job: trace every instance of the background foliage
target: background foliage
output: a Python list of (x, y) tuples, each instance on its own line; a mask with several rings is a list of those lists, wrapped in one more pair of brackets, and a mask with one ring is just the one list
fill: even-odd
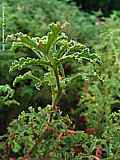
[[(68, 41), (71, 39), (76, 40), (83, 44), (88, 48), (90, 53), (94, 53), (100, 58), (95, 64), (84, 61), (80, 64), (77, 64), (68, 60), (62, 64), (66, 76), (66, 80), (69, 84), (66, 88), (66, 94), (62, 95), (55, 113), (52, 120), (48, 126), (48, 118), (50, 115), (49, 104), (51, 104), (51, 95), (50, 88), (45, 84), (39, 89), (41, 90), (36, 89), (34, 81), (29, 78), (20, 81), (19, 77), (14, 86), (13, 82), (18, 75), (22, 75), (22, 76), (32, 68), (32, 73), (37, 77), (46, 75), (48, 68), (33, 66), (27, 67), (10, 74), (9, 69), (13, 61), (16, 60), (16, 64), (19, 63), (20, 57), (23, 57), (22, 62), (27, 59), (28, 61), (34, 59), (36, 61), (37, 57), (32, 50), (25, 47), (11, 48), (11, 43), (6, 40), (5, 48), (5, 52), (0, 52), (0, 135), (0, 159), (3, 160), (10, 158), (14, 159), (17, 157), (22, 160), (35, 159), (47, 160), (52, 159), (59, 159), (59, 158), (68, 160), (93, 159), (100, 160), (111, 159), (119, 160), (120, 154), (120, 148), (119, 144), (120, 138), (120, 115), (119, 111), (120, 107), (120, 45), (120, 5), (119, 0), (55, 0), (20, 0), (5, 0), (5, 39), (9, 35), (21, 32), (29, 38), (32, 37), (39, 37), (46, 36), (48, 29), (50, 23), (59, 21), (61, 23), (66, 21), (70, 24), (64, 31), (68, 37)], [(34, 145), (42, 134), (42, 138), (38, 146), (34, 146)], [(8, 125), (15, 117), (16, 119), (11, 123), (7, 132), (6, 128)], [(0, 14), (0, 24), (2, 24), (2, 11)], [(2, 34), (0, 34), (0, 41), (2, 41)], [(79, 78), (73, 75), (80, 74)], [(33, 106), (33, 108), (28, 109), (29, 106)], [(26, 58), (30, 56), (30, 60)], [(56, 149), (56, 153), (52, 151)], [(39, 106), (45, 109), (38, 108)], [(41, 123), (40, 119), (44, 120)], [(30, 152), (32, 147), (34, 149)], [(2, 4), (0, 3), (0, 9)], [(57, 45), (57, 51), (59, 50)]]

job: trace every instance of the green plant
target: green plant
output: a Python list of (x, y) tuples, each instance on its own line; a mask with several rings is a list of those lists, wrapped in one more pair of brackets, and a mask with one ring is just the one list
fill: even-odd
[(58, 102), (64, 90), (70, 82), (71, 81), (76, 78), (82, 75), (80, 74), (82, 73), (76, 73), (78, 74), (71, 76), (73, 77), (65, 77), (63, 65), (66, 62), (72, 62), (83, 63), (83, 61), (89, 62), (93, 62), (95, 61), (97, 57), (94, 53), (90, 53), (89, 49), (85, 46), (80, 43), (73, 41), (69, 41), (68, 37), (61, 31), (65, 28), (65, 23), (63, 26), (58, 23), (57, 24), (53, 24), (52, 23), (50, 32), (48, 32), (47, 36), (45, 36), (41, 38), (37, 37), (35, 38), (31, 38), (30, 36), (19, 33), (18, 34), (9, 36), (8, 39), (12, 40), (14, 42), (13, 44), (15, 48), (19, 46), (23, 45), (29, 48), (34, 51), (38, 58), (37, 59), (33, 58), (20, 58), (20, 60), (19, 61), (15, 61), (10, 68), (10, 71), (20, 70), (29, 66), (41, 66), (45, 68), (47, 72), (43, 74), (43, 76), (36, 77), (36, 76), (32, 74), (32, 70), (27, 72), (23, 75), (17, 76), (13, 83), (13, 85), (22, 80), (29, 79), (33, 79), (33, 80), (38, 88), (43, 84), (48, 84), (49, 88), (50, 87), (52, 99), (52, 108), (54, 109)]
[[(20, 116), (19, 114), (18, 120), (14, 120), (11, 124), (9, 131), (8, 144), (14, 153), (18, 153), (20, 157), (26, 157), (26, 159), (30, 157), (30, 159), (36, 158), (39, 159), (50, 157), (54, 155), (55, 157), (55, 153), (52, 152), (58, 149), (59, 139), (58, 137), (60, 133), (64, 132), (66, 127), (66, 126), (62, 121), (64, 120), (58, 116), (57, 119), (52, 119), (51, 123), (48, 122), (50, 114), (51, 106), (48, 106), (44, 109), (42, 109), (38, 108), (38, 111), (36, 111), (31, 107), (29, 108), (30, 112), (26, 113), (23, 111)], [(24, 131), (23, 129), (24, 127)]]
[[(69, 118), (67, 117), (61, 117), (60, 114), (56, 116), (57, 113), (54, 113), (54, 117), (53, 117), (51, 122), (49, 123), (48, 124), (50, 114), (51, 106), (47, 106), (47, 107), (43, 109), (39, 108), (35, 112), (34, 108), (30, 107), (28, 113), (23, 112), (19, 115), (18, 119), (13, 121), (8, 129), (8, 133), (9, 135), (7, 141), (7, 146), (8, 156), (20, 159), (20, 160), (25, 159), (40, 159), (38, 160), (46, 159), (50, 160), (51, 159), (62, 160), (66, 159), (67, 160), (73, 160), (87, 158), (95, 158), (94, 154), (93, 156), (93, 152), (95, 149), (97, 144), (100, 143), (101, 145), (101, 140), (91, 136), (91, 137), (84, 133), (80, 131), (78, 131), (68, 130), (67, 122), (68, 124), (69, 122)], [(11, 152), (11, 149), (14, 154), (12, 156)]]

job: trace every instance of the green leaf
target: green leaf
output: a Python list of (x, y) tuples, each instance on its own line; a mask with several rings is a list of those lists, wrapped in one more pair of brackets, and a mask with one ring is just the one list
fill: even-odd
[(21, 147), (19, 144), (14, 141), (13, 142), (13, 149), (12, 149), (15, 153), (20, 151)]
[(14, 61), (10, 67), (10, 71), (9, 69), (10, 72), (18, 70), (20, 70), (27, 67), (31, 65), (40, 66), (48, 66), (51, 64), (49, 63), (51, 62), (47, 61), (41, 59), (29, 58), (30, 57), (24, 58), (23, 57), (18, 60), (20, 61), (15, 60), (17, 61)]

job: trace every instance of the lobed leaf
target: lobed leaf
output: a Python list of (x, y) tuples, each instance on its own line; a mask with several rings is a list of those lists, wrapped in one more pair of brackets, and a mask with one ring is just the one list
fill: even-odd
[(18, 60), (20, 61), (15, 60), (17, 61), (14, 61), (10, 67), (10, 71), (9, 69), (10, 72), (18, 70), (20, 70), (27, 67), (31, 65), (40, 66), (48, 66), (51, 64), (49, 63), (51, 62), (47, 61), (41, 59), (29, 58), (30, 57), (24, 58), (23, 57)]

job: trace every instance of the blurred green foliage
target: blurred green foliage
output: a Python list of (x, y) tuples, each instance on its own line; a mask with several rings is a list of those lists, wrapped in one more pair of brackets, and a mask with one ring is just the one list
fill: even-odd
[[(69, 5), (63, 2), (61, 2), (57, 0), (43, 0), (45, 1), (40, 0), (36, 0), (35, 2), (32, 0), (28, 1), (22, 0), (20, 1), (16, 0), (15, 3), (11, 0), (12, 1), (7, 0), (6, 2), (5, 0), (5, 18), (6, 24), (5, 31), (6, 35), (22, 31), (20, 32), (26, 33), (30, 35), (34, 35), (39, 36), (44, 35), (48, 29), (48, 24), (52, 23), (50, 22), (63, 21), (61, 22), (68, 21), (71, 25), (71, 30), (69, 33), (74, 39), (75, 37), (80, 39), (82, 33), (83, 26), (87, 27), (86, 31), (88, 30), (88, 24), (90, 28), (91, 27), (94, 26), (95, 22), (95, 17), (86, 13), (82, 12), (79, 12), (78, 8), (74, 5)], [(2, 21), (2, 15), (0, 18), (0, 24)], [(84, 32), (85, 35), (87, 33), (85, 32)], [(75, 35), (73, 34), (76, 33)]]

